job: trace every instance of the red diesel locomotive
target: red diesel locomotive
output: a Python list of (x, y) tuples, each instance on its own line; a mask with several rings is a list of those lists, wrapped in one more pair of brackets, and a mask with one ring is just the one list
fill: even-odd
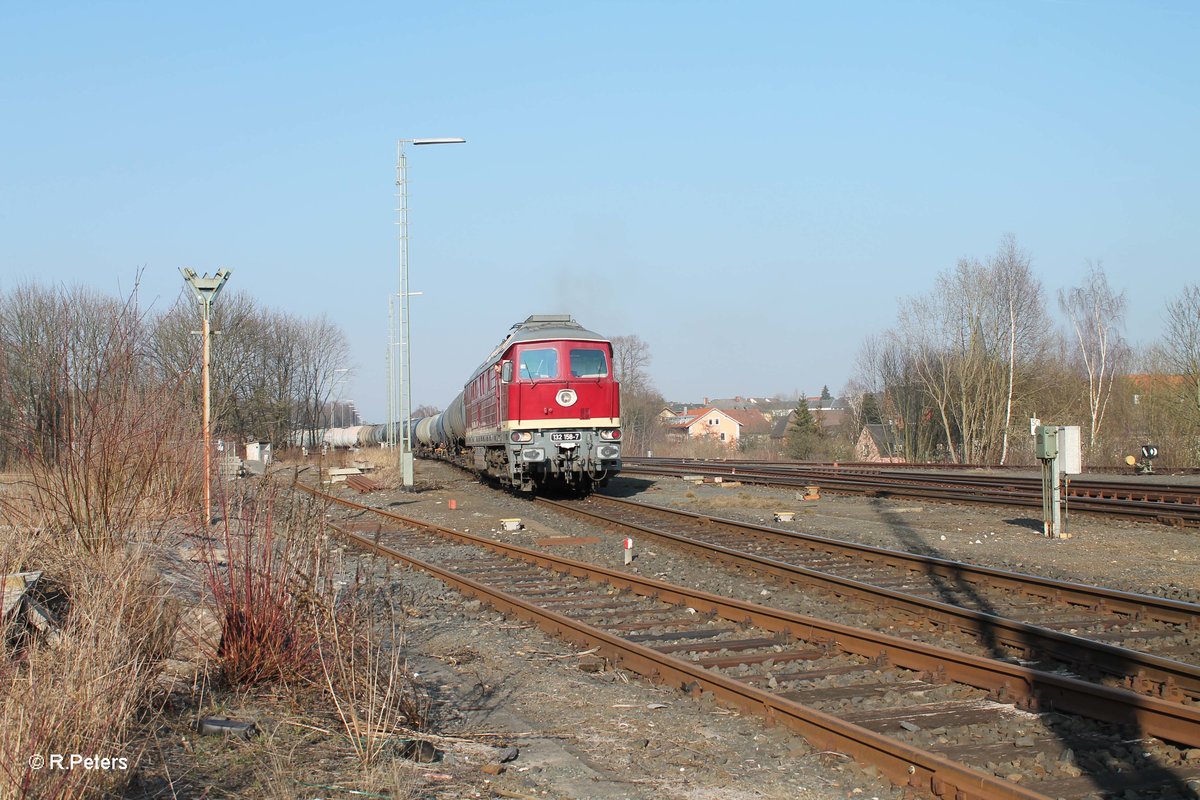
[(620, 469), (620, 386), (613, 376), (611, 342), (582, 327), (569, 315), (535, 315), (516, 325), (466, 383), (464, 389), (441, 414), (416, 421), (413, 432), (420, 453), (444, 455), (518, 490), (530, 492), (553, 485), (585, 492), (604, 483)]

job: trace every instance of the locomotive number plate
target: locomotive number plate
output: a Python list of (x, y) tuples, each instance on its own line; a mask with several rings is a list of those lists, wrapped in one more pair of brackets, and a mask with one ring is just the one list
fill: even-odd
[(581, 441), (581, 433), (577, 432), (558, 432), (550, 434), (550, 440), (554, 442)]

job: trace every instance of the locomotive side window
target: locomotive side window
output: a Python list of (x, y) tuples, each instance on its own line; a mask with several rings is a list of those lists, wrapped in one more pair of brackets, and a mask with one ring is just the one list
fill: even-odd
[(606, 377), (608, 373), (607, 360), (603, 350), (595, 349), (583, 349), (571, 348), (570, 353), (570, 371), (572, 377), (583, 378), (593, 378)]
[(519, 376), (521, 380), (531, 381), (535, 380), (552, 379), (558, 377), (558, 351), (550, 347), (544, 349), (532, 349), (522, 351), (519, 356)]

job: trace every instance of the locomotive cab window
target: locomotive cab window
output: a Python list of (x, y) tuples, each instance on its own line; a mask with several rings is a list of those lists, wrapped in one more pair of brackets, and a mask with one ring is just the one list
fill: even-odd
[(525, 381), (530, 381), (558, 378), (558, 351), (552, 348), (523, 350), (519, 355), (519, 379)]
[(597, 349), (587, 349), (571, 348), (569, 357), (571, 377), (580, 378), (595, 378), (606, 377), (608, 373), (607, 361), (603, 350)]

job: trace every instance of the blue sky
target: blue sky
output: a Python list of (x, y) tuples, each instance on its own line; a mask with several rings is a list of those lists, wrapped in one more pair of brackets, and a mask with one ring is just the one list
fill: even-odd
[(781, 3), (635, 2), (399, 4), (304, 4), (0, 3), (0, 289), (30, 278), (119, 290), (145, 266), (144, 296), (167, 306), (181, 287), (178, 267), (234, 270), (230, 287), (297, 314), (328, 314), (350, 337), (357, 372), (346, 392), (373, 421), (385, 412), (386, 294), (396, 291), (395, 139), (462, 135), (468, 144), (409, 149), (412, 290), (414, 403), (443, 406), (511, 324), (532, 313), (567, 312), (605, 335), (638, 334), (650, 344), (656, 384), (671, 399), (840, 389), (852, 375), (859, 342), (893, 322), (897, 298), (926, 291), (961, 256), (987, 257), (1007, 231), (1029, 250), (1049, 296), (1083, 277), (1087, 259), (1099, 260), (1129, 299), (1128, 337), (1144, 344), (1160, 335), (1164, 301), (1197, 279), (1200, 6), (1190, 3), (1058, 2)]

